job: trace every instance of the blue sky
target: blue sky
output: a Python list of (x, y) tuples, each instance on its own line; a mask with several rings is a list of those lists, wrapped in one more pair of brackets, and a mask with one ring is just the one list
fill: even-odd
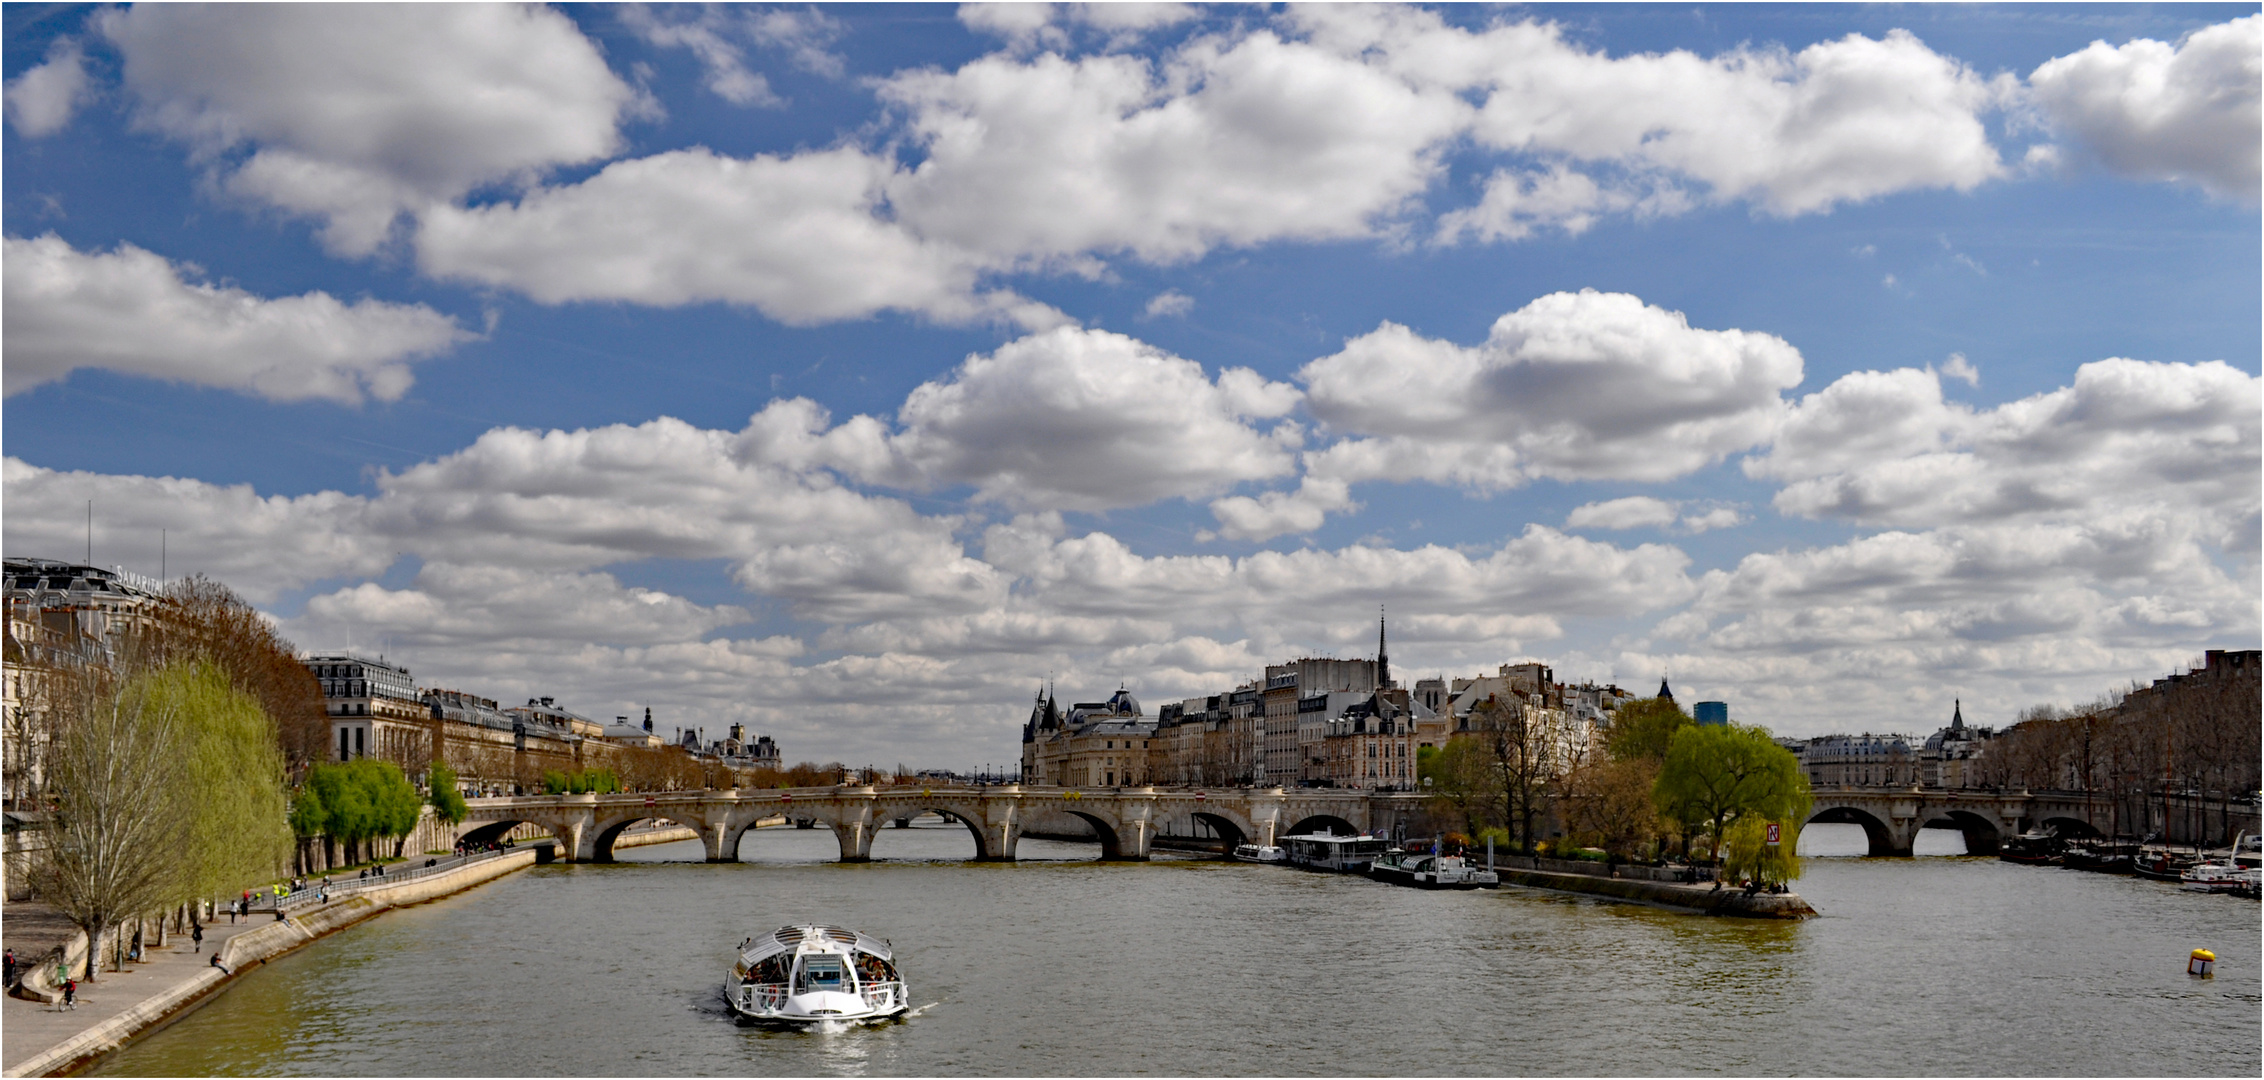
[(7, 6), (5, 544), (10, 555), (79, 556), (93, 499), (95, 561), (153, 573), (207, 572), (261, 604), (302, 647), (384, 649), (428, 684), (719, 729), (738, 719), (781, 738), (790, 757), (966, 765), (1010, 759), (1029, 690), (1050, 674), (1075, 698), (1127, 684), (1151, 702), (1226, 689), (1296, 654), (1367, 655), (1377, 605), (1390, 608), (1398, 671), (1466, 677), (1535, 657), (1565, 676), (1716, 699), (1783, 734), (1933, 729), (1957, 697), (1980, 724), (2099, 693), (2259, 639), (2259, 39), (2256, 5), (1231, 8), (1107, 6), (118, 8)]

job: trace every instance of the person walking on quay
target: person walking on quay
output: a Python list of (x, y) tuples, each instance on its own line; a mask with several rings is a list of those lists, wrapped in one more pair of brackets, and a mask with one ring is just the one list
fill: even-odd
[(75, 1010), (76, 1006), (75, 996), (78, 983), (75, 978), (66, 978), (63, 984), (64, 992), (60, 1010)]
[(5, 950), (4, 959), (4, 978), (0, 978), (0, 989), (11, 990), (16, 986), (19, 965), (13, 950), (10, 948)]
[(204, 934), (200, 923), (193, 923), (191, 934), (193, 953), (201, 952), (201, 944)]

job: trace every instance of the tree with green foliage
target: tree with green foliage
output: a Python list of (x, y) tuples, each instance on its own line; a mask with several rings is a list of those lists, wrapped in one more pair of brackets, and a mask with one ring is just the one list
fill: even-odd
[(1710, 823), (1714, 855), (1718, 858), (1728, 825), (1751, 816), (1763, 820), (1805, 820), (1811, 801), (1807, 778), (1794, 755), (1775, 743), (1765, 729), (1741, 724), (1684, 726), (1672, 734), (1653, 794), (1662, 813), (1681, 822)]
[(400, 840), (415, 828), (425, 802), (395, 763), (364, 758), (345, 763), (322, 763), (310, 768), (304, 786), (323, 809), (323, 836), (345, 845), (345, 862), (352, 863), (375, 857), (374, 849), (365, 852), (363, 845), (378, 838), (396, 838), (396, 856)]
[(1627, 702), (1613, 712), (1606, 736), (1607, 753), (1616, 760), (1648, 759), (1655, 762), (1664, 762), (1673, 734), (1695, 723), (1672, 699), (1654, 697)]
[(235, 688), (225, 671), (209, 660), (171, 663), (134, 679), (127, 692), (144, 710), (169, 710), (180, 719), (180, 798), (189, 809), (176, 857), (182, 868), (179, 902), (218, 895), (273, 878), (287, 867), (294, 846), (284, 787), (285, 760), (278, 744), (275, 722), (251, 695)]
[(1801, 875), (1801, 861), (1796, 853), (1800, 826), (1797, 817), (1780, 821), (1779, 844), (1767, 844), (1766, 827), (1768, 822), (1758, 815), (1747, 815), (1728, 827), (1722, 851), (1723, 878), (1730, 880), (1752, 879), (1765, 885), (1785, 883)]
[(468, 814), (468, 805), (457, 788), (457, 778), (453, 770), (443, 762), (435, 761), (430, 767), (427, 778), (428, 796), (436, 818), (443, 823), (454, 825), (463, 821)]

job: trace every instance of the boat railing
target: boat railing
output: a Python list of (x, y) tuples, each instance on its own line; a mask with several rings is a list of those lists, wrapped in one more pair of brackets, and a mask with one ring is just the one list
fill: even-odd
[(861, 988), (863, 999), (868, 1007), (875, 1010), (888, 1009), (901, 1002), (904, 991), (901, 981), (882, 982), (866, 983)]
[(742, 1009), (775, 1009), (783, 1006), (789, 995), (789, 986), (784, 983), (750, 983), (741, 985), (740, 994)]

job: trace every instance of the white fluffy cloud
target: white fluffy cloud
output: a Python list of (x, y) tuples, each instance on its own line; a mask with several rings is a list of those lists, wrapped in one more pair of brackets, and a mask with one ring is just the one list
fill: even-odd
[(2254, 205), (2258, 202), (2264, 123), (2264, 15), (2251, 15), (2189, 34), (2176, 44), (2140, 38), (2115, 47), (2098, 40), (2082, 51), (2046, 62), (2028, 76), (2032, 97), (2052, 126), (2073, 137), (2082, 150), (2112, 171), (2138, 179), (2191, 182), (2216, 195)]
[(73, 559), (86, 555), (87, 501), (93, 501), (92, 556), (99, 565), (121, 564), (155, 577), (163, 545), (167, 572), (174, 578), (201, 573), (219, 580), (257, 603), (271, 602), (283, 593), (326, 579), (375, 576), (393, 562), (397, 548), (367, 528), (364, 499), (332, 491), (293, 497), (257, 495), (249, 484), (218, 485), (187, 478), (114, 475), (40, 468), (10, 456), (0, 466), (0, 488), (5, 492), (4, 545), (9, 554)]
[(4, 302), (8, 336), (5, 389), (8, 396), (64, 377), (78, 368), (96, 368), (252, 393), (275, 401), (330, 400), (354, 405), (368, 397), (396, 401), (413, 382), (409, 360), (434, 355), (473, 337), (451, 318), (424, 306), (361, 300), (348, 305), (321, 291), (270, 300), (240, 289), (184, 280), (184, 268), (128, 243), (109, 253), (82, 253), (50, 233), (35, 239), (4, 240)]
[(1310, 411), (1328, 430), (1355, 436), (1309, 456), (1307, 468), (1313, 475), (1350, 481), (1422, 479), (1488, 490), (1519, 486), (1533, 478), (1662, 480), (1680, 476), (1770, 439), (1785, 408), (1779, 393), (1802, 380), (1799, 351), (1773, 334), (1692, 328), (1682, 314), (1646, 305), (1634, 296), (1586, 291), (1547, 295), (1497, 320), (1487, 341), (1475, 348), (1427, 338), (1389, 322), (1302, 369)]
[(875, 214), (894, 167), (887, 159), (847, 148), (782, 157), (759, 155), (743, 161), (696, 148), (614, 163), (581, 183), (532, 191), (518, 200), (473, 207), (435, 207), (427, 212), (414, 239), (422, 268), (433, 276), (512, 288), (544, 303), (615, 299), (663, 307), (718, 301), (752, 306), (786, 323), (803, 324), (858, 317), (893, 308), (958, 322), (992, 315), (1040, 326), (1064, 321), (1058, 313), (1006, 293), (976, 294), (977, 265)]
[[(1468, 229), (1485, 238), (1514, 238), (1540, 223), (1578, 230), (1597, 213), (1641, 207), (1657, 211), (1682, 205), (1658, 184), (1695, 184), (1708, 201), (1747, 201), (1774, 215), (1798, 215), (1909, 189), (1971, 189), (2005, 171), (1981, 118), (2007, 92), (1899, 29), (1878, 40), (1854, 35), (1791, 52), (1777, 47), (1742, 47), (1707, 59), (1686, 51), (1613, 57), (1566, 42), (1561, 25), (1531, 20), (1498, 23), (1476, 32), (1447, 26), (1437, 14), (1419, 9), (1322, 7), (1295, 15), (1318, 42), (1348, 54), (1363, 54), (1414, 85), (1446, 87), (1482, 99), (1470, 130), (1481, 144), (1557, 163), (1543, 173), (1498, 175), (1479, 208), (1444, 223), (1448, 240)], [(1645, 180), (1632, 186), (1566, 170), (1565, 161)]]
[(1155, 263), (1191, 259), (1218, 245), (1369, 235), (1379, 218), (1401, 209), (1440, 175), (1442, 144), (1465, 124), (1468, 108), (1449, 92), (1417, 88), (1359, 61), (1260, 31), (1235, 39), (1200, 37), (1155, 63), (1130, 55), (979, 59), (951, 72), (927, 70), (899, 74), (882, 85), (882, 99), (907, 113), (905, 124), (925, 159), (891, 188), (900, 215), (927, 236), (1000, 261), (1062, 259), (1121, 250)]
[(2230, 550), (2254, 550), (2255, 538), (2238, 539), (2256, 521), (2264, 477), (2258, 450), (2264, 443), (2264, 395), (2258, 379), (2221, 362), (2192, 365), (2110, 359), (2082, 365), (2070, 386), (1982, 411), (1943, 401), (1936, 374), (1909, 370), (1855, 373), (1800, 401), (1768, 456), (1748, 460), (1748, 473), (1790, 481), (1774, 500), (1779, 511), (1803, 516), (1843, 518), (1866, 524), (1921, 527), (1972, 523), (2104, 520), (2136, 512), (2154, 520), (2187, 522)]
[(4, 97), (7, 120), (23, 137), (36, 138), (53, 134), (66, 126), (91, 89), (82, 45), (76, 39), (60, 38), (51, 45), (44, 61), (6, 84)]
[(1679, 514), (1674, 503), (1650, 496), (1632, 496), (1612, 500), (1584, 504), (1571, 511), (1566, 520), (1566, 527), (1575, 529), (1594, 528), (1617, 530), (1646, 527), (1662, 527), (1673, 523)]
[(227, 190), (323, 221), (324, 242), (339, 253), (366, 254), (383, 241), (399, 213), (461, 197), (481, 185), (531, 179), (553, 167), (605, 158), (619, 148), (618, 122), (641, 101), (569, 19), (548, 7), (497, 4), (192, 6), (157, 4), (106, 10), (97, 25), (124, 57), (125, 84), (140, 102), (143, 123), (187, 143), (221, 170)]
[(693, 54), (704, 67), (706, 88), (733, 104), (744, 106), (778, 107), (786, 104), (771, 89), (765, 76), (746, 68), (741, 48), (733, 41), (723, 11), (709, 7), (686, 19), (663, 19), (644, 4), (627, 4), (617, 10), (622, 23), (648, 43), (662, 47), (684, 48)]

